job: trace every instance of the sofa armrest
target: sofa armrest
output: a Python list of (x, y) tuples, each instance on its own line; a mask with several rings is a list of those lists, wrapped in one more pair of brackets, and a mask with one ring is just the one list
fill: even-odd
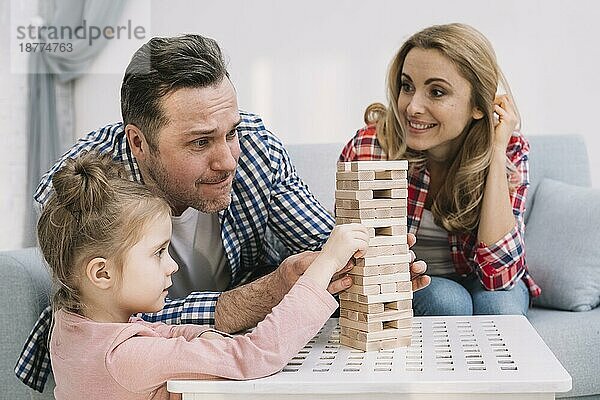
[(40, 313), (49, 303), (49, 295), (51, 287), (51, 278), (40, 252), (35, 247), (16, 250), (0, 252), (0, 270), (4, 276), (0, 281), (0, 307), (2, 311), (0, 325), (0, 347), (2, 351), (0, 366), (0, 386), (4, 395), (12, 399), (53, 398), (52, 391), (53, 385), (50, 381), (42, 395), (30, 389), (17, 379), (14, 373), (14, 367), (23, 345)]

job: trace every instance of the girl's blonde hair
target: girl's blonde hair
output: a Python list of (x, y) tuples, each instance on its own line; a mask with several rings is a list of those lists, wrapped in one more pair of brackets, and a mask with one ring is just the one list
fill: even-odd
[[(380, 103), (371, 104), (365, 111), (365, 123), (376, 124), (377, 138), (388, 159), (404, 158), (409, 160), (412, 169), (421, 169), (425, 167), (427, 156), (426, 152), (413, 150), (407, 147), (405, 133), (400, 125), (397, 102), (400, 92), (400, 82), (404, 61), (410, 50), (414, 48), (437, 50), (454, 63), (460, 73), (471, 85), (471, 107), (477, 107), (485, 116), (481, 119), (472, 121), (463, 132), (461, 148), (450, 165), (447, 177), (432, 205), (432, 211), (436, 223), (442, 226), (448, 231), (457, 233), (474, 231), (479, 223), (480, 206), (483, 195), (485, 182), (492, 155), (492, 142), (494, 135), (494, 117), (493, 102), (500, 84), (514, 102), (510, 89), (499, 67), (491, 44), (481, 33), (467, 25), (455, 23), (451, 24), (431, 26), (411, 36), (402, 46), (393, 60), (389, 69), (387, 83), (388, 109)], [(512, 175), (517, 174), (513, 164), (507, 161), (507, 172)], [(511, 190), (514, 190), (514, 179), (511, 179)]]
[(77, 158), (67, 160), (62, 168), (51, 178), (54, 190), (43, 210), (37, 225), (39, 244), (45, 259), (51, 270), (56, 289), (52, 301), (54, 310), (62, 308), (80, 314), (84, 306), (81, 301), (80, 282), (84, 275), (84, 266), (95, 257), (111, 258), (122, 267), (123, 257), (128, 249), (140, 240), (145, 224), (161, 215), (171, 215), (171, 210), (167, 203), (142, 185), (125, 179), (125, 170), (107, 155), (91, 152), (83, 154)]

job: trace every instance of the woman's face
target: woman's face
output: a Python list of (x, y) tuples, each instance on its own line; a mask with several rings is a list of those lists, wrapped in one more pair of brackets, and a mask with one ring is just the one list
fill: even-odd
[(408, 147), (415, 150), (427, 151), (430, 158), (440, 161), (444, 161), (454, 156), (458, 150), (459, 142), (458, 138), (468, 123), (474, 119), (479, 119), (484, 116), (478, 109), (471, 106), (471, 85), (459, 72), (457, 68), (450, 59), (437, 50), (413, 48), (406, 56), (401, 74), (400, 93), (398, 99), (399, 121), (405, 132)]

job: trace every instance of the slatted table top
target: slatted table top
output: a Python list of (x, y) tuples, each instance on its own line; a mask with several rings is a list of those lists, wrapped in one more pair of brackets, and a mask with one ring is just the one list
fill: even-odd
[(367, 353), (340, 345), (338, 319), (330, 319), (322, 329), (281, 372), (266, 378), (247, 381), (168, 381), (168, 391), (175, 393), (187, 393), (207, 394), (229, 394), (314, 395), (332, 394), (399, 393), (546, 393), (565, 392), (571, 389), (571, 378), (524, 316), (471, 316), (467, 317), (414, 317), (413, 322), (413, 339), (410, 347)]

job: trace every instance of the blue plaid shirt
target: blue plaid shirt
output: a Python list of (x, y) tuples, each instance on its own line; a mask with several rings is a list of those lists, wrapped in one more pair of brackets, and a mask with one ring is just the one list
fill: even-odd
[[(231, 270), (231, 288), (242, 284), (255, 273), (258, 266), (279, 264), (282, 256), (265, 237), (268, 230), (280, 241), (286, 251), (293, 252), (319, 249), (325, 241), (334, 225), (334, 220), (310, 192), (308, 188), (298, 176), (285, 149), (279, 139), (265, 128), (259, 116), (241, 112), (242, 122), (237, 128), (241, 152), (232, 189), (232, 198), (230, 206), (219, 214), (221, 225), (221, 235)], [(84, 150), (95, 150), (101, 153), (111, 153), (114, 159), (124, 165), (132, 181), (143, 182), (139, 168), (125, 137), (123, 123), (116, 123), (92, 132), (77, 142), (43, 177), (34, 196), (35, 201), (43, 208), (53, 190), (51, 181), (53, 176), (63, 165), (66, 159), (75, 158)], [(49, 354), (46, 345), (50, 329), (52, 313), (49, 307), (43, 311), (31, 332), (15, 368), (16, 376), (29, 386), (41, 392), (51, 371)], [(142, 315), (149, 322), (161, 321), (170, 324), (203, 324), (214, 325), (214, 311), (220, 292), (195, 292), (183, 299), (168, 299), (162, 312)]]

